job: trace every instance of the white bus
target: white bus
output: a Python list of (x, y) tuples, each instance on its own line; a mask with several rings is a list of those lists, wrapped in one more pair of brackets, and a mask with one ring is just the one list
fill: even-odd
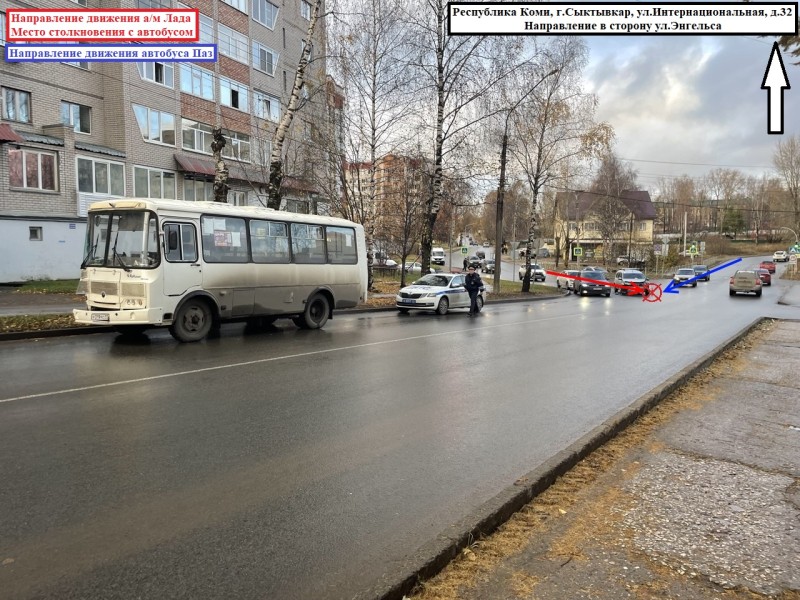
[(86, 295), (87, 308), (73, 311), (76, 323), (111, 326), (123, 332), (136, 332), (155, 326), (167, 326), (174, 338), (185, 343), (202, 340), (223, 321), (248, 320), (260, 324), (271, 323), (279, 317), (290, 317), (299, 328), (321, 329), (336, 309), (354, 307), (367, 298), (367, 263), (363, 226), (340, 218), (291, 213), (256, 207), (238, 207), (220, 203), (141, 199), (109, 200), (92, 204), (88, 213), (86, 252), (82, 263), (79, 292)]

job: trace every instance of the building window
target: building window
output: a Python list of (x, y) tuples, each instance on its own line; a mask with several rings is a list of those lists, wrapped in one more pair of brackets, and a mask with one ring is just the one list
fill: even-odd
[(168, 63), (150, 62), (138, 62), (137, 67), (140, 77), (144, 80), (159, 84), (169, 88), (174, 88), (174, 65)]
[(267, 0), (253, 0), (253, 19), (264, 25), (270, 29), (273, 29), (278, 15), (278, 7)]
[(43, 241), (43, 228), (39, 226), (30, 226), (29, 229), (29, 241)]
[(63, 101), (61, 103), (61, 120), (62, 124), (72, 126), (75, 132), (87, 134), (91, 133), (91, 107)]
[(253, 67), (270, 75), (274, 76), (279, 54), (256, 41), (253, 41)]
[(300, 12), (302, 17), (307, 20), (311, 20), (312, 8), (310, 3), (304, 0), (300, 0)]
[(240, 62), (248, 63), (249, 59), (249, 42), (248, 37), (222, 24), (218, 24), (218, 47), (219, 53), (230, 57)]
[(78, 191), (82, 193), (114, 195), (112, 196), (125, 196), (125, 185), (124, 164), (82, 157), (77, 157)]
[(182, 118), (182, 143), (184, 149), (190, 150), (207, 154), (212, 154), (211, 144), (213, 140), (212, 127), (208, 125), (184, 118)]
[(638, 223), (638, 230), (641, 232), (646, 232), (648, 228), (647, 226), (647, 222), (646, 221), (642, 221)]
[(222, 0), (223, 2), (244, 13), (247, 14), (247, 4), (248, 0)]
[(2, 88), (2, 119), (28, 123), (31, 121), (30, 108), (31, 105), (29, 92), (8, 88)]
[(270, 162), (271, 158), (272, 144), (270, 140), (256, 138), (253, 143), (253, 148), (251, 157), (253, 162), (258, 165), (267, 166)]
[(87, 0), (73, 0), (71, 1), (81, 6), (86, 7), (87, 5)]
[(213, 19), (205, 15), (200, 14), (200, 34), (199, 43), (214, 43)]
[(184, 179), (184, 199), (188, 201), (213, 201), (214, 199), (213, 181)]
[(234, 132), (229, 132), (229, 136), (224, 136), (227, 142), (222, 151), (222, 157), (233, 158), (246, 162), (250, 162), (250, 136), (245, 134)]
[(0, 12), (0, 46), (4, 46), (6, 42), (5, 37), (5, 26), (6, 16), (4, 12)]
[(157, 169), (136, 166), (134, 169), (134, 196), (144, 198), (153, 198), (176, 199), (176, 177), (174, 173)]
[(53, 191), (57, 191), (57, 154), (50, 152), (27, 149), (15, 149), (9, 148), (8, 152), (9, 168), (9, 183), (10, 187)]
[(220, 104), (240, 110), (244, 112), (248, 112), (248, 87), (227, 78), (220, 77)]
[(137, 8), (156, 9), (168, 9), (172, 8), (172, 0), (137, 0)]
[(170, 113), (162, 112), (142, 106), (133, 104), (133, 107), (136, 118), (143, 140), (149, 142), (175, 146), (175, 117)]
[(248, 191), (229, 190), (228, 194), (227, 199), (228, 204), (239, 206), (248, 206)]
[(214, 76), (212, 72), (206, 70), (191, 64), (180, 64), (180, 91), (212, 101), (214, 100)]
[(254, 112), (257, 117), (264, 119), (268, 119), (274, 122), (278, 122), (280, 118), (280, 102), (278, 98), (262, 92), (254, 91), (254, 100), (255, 104), (254, 108)]

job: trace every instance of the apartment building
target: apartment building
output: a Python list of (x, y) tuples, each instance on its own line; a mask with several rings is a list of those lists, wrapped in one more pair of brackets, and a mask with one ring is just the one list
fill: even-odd
[[(200, 42), (218, 44), (218, 62), (150, 62), (18, 63), (0, 62), (0, 251), (0, 283), (40, 278), (76, 278), (83, 255), (86, 209), (93, 201), (126, 196), (190, 200), (213, 200), (214, 163), (211, 151), (212, 127), (221, 126), (227, 142), (222, 154), (229, 170), (230, 204), (263, 204), (272, 136), (288, 100), (310, 20), (313, 5), (304, 0), (8, 0), (2, 8), (197, 8), (200, 13)], [(286, 145), (286, 168), (283, 189), (285, 210), (315, 213), (320, 200), (315, 181), (312, 134), (331, 113), (326, 95), (331, 86), (326, 74), (324, 20), (318, 21), (302, 102)], [(5, 45), (5, 13), (0, 9), (0, 44)]]

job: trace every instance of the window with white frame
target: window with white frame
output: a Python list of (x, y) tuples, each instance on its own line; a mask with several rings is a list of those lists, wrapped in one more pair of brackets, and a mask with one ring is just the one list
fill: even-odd
[(214, 199), (213, 181), (185, 179), (184, 182), (184, 199), (188, 201), (213, 201)]
[(250, 162), (250, 136), (248, 135), (236, 132), (230, 132), (225, 137), (227, 142), (225, 146), (222, 150), (222, 157), (233, 158), (246, 162)]
[(213, 132), (211, 126), (189, 119), (181, 118), (182, 128), (182, 143), (184, 149), (207, 154), (212, 154), (211, 144), (213, 140)]
[[(200, 34), (198, 43), (214, 43), (213, 19), (199, 12), (200, 24)], [(192, 8), (187, 5), (179, 2), (176, 3), (176, 8), (181, 8), (183, 9)]]
[(311, 20), (312, 9), (312, 5), (305, 0), (300, 0), (300, 10), (301, 16), (307, 20)]
[(166, 9), (172, 8), (172, 0), (137, 0), (137, 8)]
[(0, 46), (4, 46), (6, 42), (5, 35), (5, 29), (6, 15), (4, 12), (0, 12)]
[(239, 206), (248, 206), (248, 191), (233, 190), (229, 190), (227, 198), (227, 202), (232, 205)]
[(257, 138), (253, 140), (251, 155), (251, 159), (254, 164), (265, 166), (269, 164), (271, 158), (272, 144), (270, 140), (261, 138)]
[(174, 88), (174, 65), (170, 63), (150, 62), (138, 62), (137, 67), (141, 79), (162, 85), (169, 88)]
[(277, 63), (279, 58), (279, 54), (270, 48), (261, 44), (257, 41), (253, 41), (253, 54), (252, 52), (253, 67), (270, 75), (274, 76)]
[(91, 133), (91, 107), (65, 101), (61, 101), (61, 120), (62, 124), (72, 126), (75, 132), (87, 134)]
[(227, 78), (219, 77), (220, 87), (220, 104), (226, 106), (237, 109), (244, 112), (248, 112), (248, 93), (250, 89), (246, 86)]
[(641, 233), (647, 231), (648, 227), (647, 221), (640, 221), (638, 224), (638, 229)]
[(173, 114), (152, 109), (139, 105), (134, 104), (133, 108), (143, 141), (175, 146), (175, 118)]
[(218, 47), (219, 53), (244, 63), (249, 63), (249, 40), (247, 36), (236, 31), (220, 23), (218, 26)]
[(214, 74), (207, 70), (191, 64), (182, 63), (180, 66), (180, 89), (182, 92), (213, 101), (215, 97), (214, 94)]
[(142, 198), (153, 198), (176, 199), (176, 178), (175, 173), (151, 168), (134, 166), (134, 196)]
[(29, 92), (10, 88), (0, 88), (2, 92), (2, 98), (0, 104), (2, 104), (2, 119), (27, 123), (31, 122), (31, 96)]
[(270, 120), (274, 122), (278, 122), (280, 118), (280, 101), (277, 97), (258, 91), (254, 91), (254, 112), (257, 117)]
[(57, 182), (57, 153), (25, 148), (21, 149), (9, 148), (8, 153), (9, 175), (9, 187), (36, 190), (56, 191), (58, 187)]
[(124, 165), (121, 163), (78, 156), (77, 164), (78, 191), (82, 193), (111, 195), (116, 196), (125, 196), (125, 184)]
[(247, 14), (247, 6), (248, 0), (222, 0), (223, 2), (244, 13)]
[(278, 7), (267, 0), (253, 0), (253, 10), (252, 15), (253, 19), (264, 25), (270, 29), (274, 28), (278, 13)]

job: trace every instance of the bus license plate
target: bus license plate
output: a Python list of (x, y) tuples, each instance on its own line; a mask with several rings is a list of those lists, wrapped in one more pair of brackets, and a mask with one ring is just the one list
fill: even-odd
[(108, 322), (109, 320), (109, 315), (105, 313), (92, 313), (91, 317), (91, 321), (96, 322)]

